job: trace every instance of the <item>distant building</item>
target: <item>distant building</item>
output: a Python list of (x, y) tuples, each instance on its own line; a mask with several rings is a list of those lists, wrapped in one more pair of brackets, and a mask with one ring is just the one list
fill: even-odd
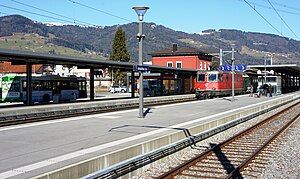
[[(35, 64), (37, 65), (32, 65), (32, 74), (35, 75), (50, 74), (62, 76), (66, 76), (75, 75), (78, 77), (86, 77), (89, 86), (90, 73), (90, 69), (79, 69), (75, 66), (71, 68), (66, 66), (61, 65), (57, 65)], [(22, 75), (26, 76), (26, 65), (14, 65), (10, 62), (2, 61), (0, 61), (0, 77), (7, 75)], [(105, 89), (112, 85), (111, 84), (111, 79), (108, 74), (107, 69), (103, 70), (104, 69), (95, 69), (94, 85), (95, 87), (99, 87), (101, 86), (105, 88)]]
[(154, 53), (149, 54), (152, 56), (152, 65), (159, 66), (167, 67), (180, 68), (190, 69), (203, 70), (210, 70), (212, 63), (212, 56), (196, 49), (188, 48), (179, 48), (178, 49), (177, 44), (173, 44), (173, 48), (154, 52)]
[[(0, 60), (0, 76), (2, 76), (8, 74), (26, 74), (26, 65), (12, 65), (12, 63), (10, 62), (3, 61), (1, 62)], [(39, 73), (40, 75), (43, 71), (43, 65), (39, 64), (35, 65), (32, 65), (32, 73), (35, 74)]]

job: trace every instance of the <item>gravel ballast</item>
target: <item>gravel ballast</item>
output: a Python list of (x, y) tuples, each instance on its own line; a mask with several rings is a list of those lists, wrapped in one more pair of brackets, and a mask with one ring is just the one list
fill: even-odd
[(281, 142), (279, 148), (276, 152), (275, 155), (273, 155), (271, 160), (269, 160), (268, 164), (265, 168), (260, 178), (286, 178), (299, 179), (300, 177), (300, 118), (298, 118), (296, 122), (294, 124), (284, 135), (282, 140), (280, 140)]

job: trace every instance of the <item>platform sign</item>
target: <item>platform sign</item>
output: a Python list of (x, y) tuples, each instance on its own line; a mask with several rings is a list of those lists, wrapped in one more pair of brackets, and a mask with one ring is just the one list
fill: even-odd
[(222, 71), (231, 71), (231, 65), (222, 65), (222, 67), (221, 65), (219, 69)]
[[(238, 64), (237, 66), (236, 64), (234, 70), (237, 71), (242, 71), (246, 70), (246, 65), (242, 64)], [(231, 71), (232, 70), (232, 66), (230, 65), (223, 65), (218, 68), (222, 71)]]
[(238, 71), (242, 71), (246, 70), (246, 65), (242, 64), (239, 64), (235, 66), (235, 70)]
[(133, 65), (133, 71), (140, 72), (145, 72), (149, 71), (149, 66), (145, 65)]

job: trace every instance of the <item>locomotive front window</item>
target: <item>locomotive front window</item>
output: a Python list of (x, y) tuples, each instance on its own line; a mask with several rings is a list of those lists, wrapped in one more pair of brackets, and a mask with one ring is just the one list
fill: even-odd
[(208, 81), (215, 82), (213, 81), (217, 81), (217, 74), (209, 74), (208, 79)]
[(205, 74), (198, 74), (198, 80), (197, 78), (198, 82), (206, 81), (205, 80)]

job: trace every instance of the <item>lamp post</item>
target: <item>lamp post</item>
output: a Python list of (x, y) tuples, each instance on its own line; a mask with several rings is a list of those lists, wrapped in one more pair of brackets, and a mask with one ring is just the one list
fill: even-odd
[[(137, 38), (139, 42), (139, 65), (143, 65), (142, 52), (142, 43), (145, 36), (142, 33), (142, 23), (144, 15), (149, 8), (150, 7), (141, 6), (138, 6), (131, 8), (134, 9), (138, 16), (139, 24), (139, 31), (137, 35)], [(143, 105), (143, 72), (140, 72), (139, 83), (139, 118), (144, 118)]]
[(264, 84), (268, 83), (266, 81), (266, 76), (267, 72), (266, 71), (267, 59), (265, 55), (264, 60), (264, 71), (265, 69), (264, 77), (264, 81), (265, 79)]

